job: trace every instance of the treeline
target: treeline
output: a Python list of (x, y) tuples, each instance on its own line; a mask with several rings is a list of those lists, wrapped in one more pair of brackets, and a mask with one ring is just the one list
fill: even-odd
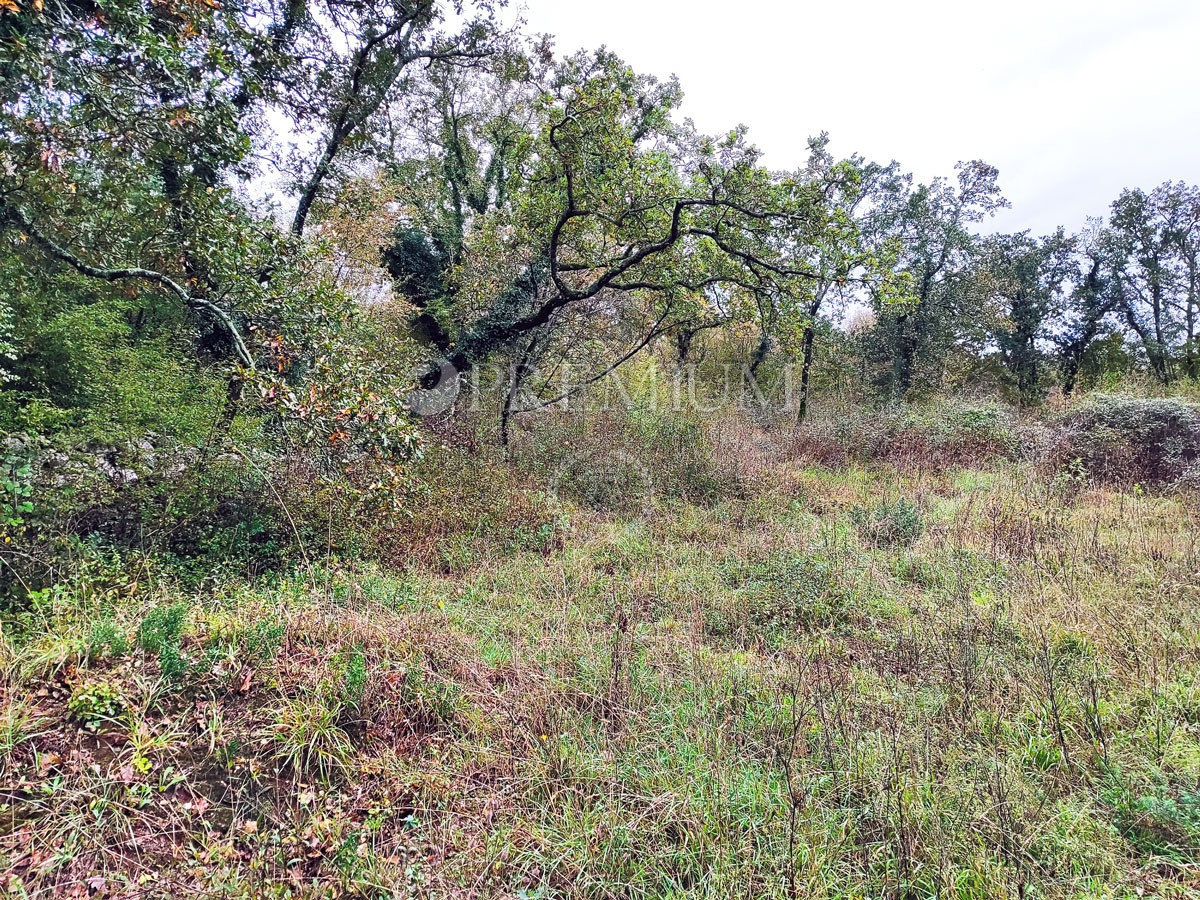
[[(648, 348), (669, 348), (682, 363), (726, 328), (755, 329), (750, 369), (773, 357), (799, 366), (802, 418), (821, 341), (853, 335), (871, 400), (907, 400), (958, 386), (965, 373), (993, 370), (1001, 387), (1028, 405), (1108, 372), (1143, 370), (1163, 385), (1196, 376), (1200, 191), (1179, 183), (1121, 193), (1106, 216), (1077, 233), (986, 235), (983, 222), (1005, 203), (993, 166), (962, 162), (953, 176), (919, 185), (896, 164), (833, 156), (824, 135), (810, 141), (807, 164), (793, 172), (769, 171), (742, 129), (706, 136), (678, 116), (681, 85), (635, 72), (607, 49), (556, 57), (550, 40), (509, 24), (501, 4), (403, 0), (198, 3), (187, 0), (14, 0), (0, 12), (0, 419), (7, 432), (167, 433), (187, 442), (252, 421), (262, 436), (339, 452), (404, 458), (421, 440), (407, 409), (412, 388), (500, 361), (513, 373), (497, 413), (503, 418), (572, 395)], [(279, 206), (259, 199), (272, 184), (289, 198)]]

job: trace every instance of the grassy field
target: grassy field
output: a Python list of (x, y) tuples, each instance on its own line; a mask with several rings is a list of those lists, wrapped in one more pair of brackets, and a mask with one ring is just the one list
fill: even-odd
[(796, 461), (775, 468), (760, 489), (702, 504), (662, 500), (618, 514), (566, 502), (540, 531), (476, 527), (438, 536), (419, 563), (386, 569), (329, 560), (293, 575), (247, 580), (225, 573), (192, 583), (146, 558), (97, 556), (6, 628), (0, 650), (0, 877), (9, 896), (131, 896), (728, 897), (1187, 897), (1200, 895), (1200, 553), (1196, 506), (1181, 498), (1090, 486), (1069, 474), (1048, 478), (1003, 460), (976, 468), (820, 466)]

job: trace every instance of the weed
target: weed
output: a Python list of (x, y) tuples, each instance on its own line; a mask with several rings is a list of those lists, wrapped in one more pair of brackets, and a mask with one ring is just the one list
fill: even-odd
[(98, 681), (79, 685), (71, 693), (67, 707), (71, 716), (86, 728), (95, 731), (103, 725), (119, 722), (126, 716), (128, 709), (120, 687), (104, 681)]
[(876, 547), (911, 546), (925, 531), (924, 519), (918, 507), (906, 498), (901, 498), (894, 501), (882, 501), (872, 507), (852, 507), (850, 516), (866, 541)]
[(340, 671), (340, 683), (337, 690), (336, 703), (356, 712), (361, 706), (368, 678), (366, 658), (361, 647), (355, 647), (345, 653), (338, 667)]
[(142, 650), (157, 655), (165, 678), (174, 679), (184, 675), (188, 669), (188, 662), (182, 652), (181, 640), (187, 619), (187, 607), (182, 603), (156, 607), (147, 614), (138, 628), (137, 643)]
[(324, 698), (315, 694), (283, 701), (274, 712), (273, 721), (265, 734), (275, 747), (275, 757), (281, 768), (291, 772), (297, 779), (314, 778), (326, 782), (346, 774), (353, 748), (348, 735), (338, 723), (338, 711)]
[(120, 657), (128, 652), (131, 645), (126, 633), (118, 624), (110, 619), (103, 619), (94, 625), (88, 638), (87, 654), (90, 659), (99, 659), (109, 657)]

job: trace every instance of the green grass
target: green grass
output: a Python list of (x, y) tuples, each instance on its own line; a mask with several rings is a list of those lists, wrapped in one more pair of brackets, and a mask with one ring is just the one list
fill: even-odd
[(0, 705), (0, 868), (14, 897), (85, 891), (99, 877), (111, 894), (267, 896), (610, 897), (1189, 897), (1200, 882), (1200, 586), (1195, 507), (1186, 499), (1091, 489), (1069, 495), (1009, 462), (992, 470), (788, 469), (775, 489), (701, 506), (673, 500), (636, 519), (574, 507), (561, 547), (514, 548), (509, 537), (447, 541), (447, 556), (401, 573), (343, 563), (268, 581), (222, 581), (201, 596), (184, 592), (166, 570), (130, 593), (112, 572), (63, 586), (39, 611), (5, 624)]

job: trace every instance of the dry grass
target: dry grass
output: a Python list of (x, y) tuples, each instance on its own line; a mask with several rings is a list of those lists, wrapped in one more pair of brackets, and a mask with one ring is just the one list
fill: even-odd
[[(130, 590), (80, 579), (5, 629), (0, 725), (1, 841), (7, 892), (19, 896), (803, 897), (1192, 897), (1200, 878), (1200, 564), (1196, 507), (1187, 500), (1050, 479), (1015, 461), (952, 469), (933, 457), (825, 468), (749, 437), (715, 434), (719, 447), (753, 446), (735, 492), (697, 502), (669, 495), (636, 512), (587, 510), (567, 498), (529, 500), (569, 519), (544, 540), (513, 541), (503, 528), (451, 521), (410, 540), (403, 571), (333, 563), (274, 582), (226, 580), (201, 596), (183, 596), (166, 572)], [(879, 539), (878, 516), (907, 518)], [(181, 627), (162, 611), (185, 603)], [(486, 491), (517, 490), (509, 478)]]

